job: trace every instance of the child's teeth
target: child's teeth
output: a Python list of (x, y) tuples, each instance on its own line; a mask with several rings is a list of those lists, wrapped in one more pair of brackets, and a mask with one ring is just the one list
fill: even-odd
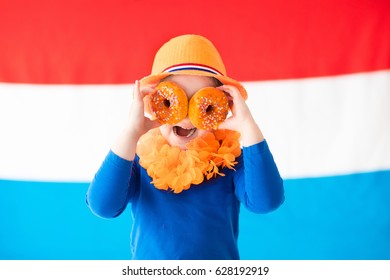
[(189, 137), (192, 136), (195, 132), (196, 129), (192, 128), (194, 129), (191, 129), (190, 133), (185, 137)]
[(197, 128), (184, 128), (177, 126), (173, 127), (175, 135), (183, 137), (190, 137), (195, 133), (196, 129)]

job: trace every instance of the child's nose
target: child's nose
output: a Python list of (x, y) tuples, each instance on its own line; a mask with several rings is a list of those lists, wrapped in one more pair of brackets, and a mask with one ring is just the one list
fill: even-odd
[(187, 116), (177, 124), (175, 124), (184, 128), (191, 128), (195, 126), (191, 123), (191, 122), (189, 118), (188, 113)]

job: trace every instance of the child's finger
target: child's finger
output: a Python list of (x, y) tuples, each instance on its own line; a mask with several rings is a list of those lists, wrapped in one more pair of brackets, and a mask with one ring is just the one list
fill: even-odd
[(140, 82), (137, 80), (136, 80), (134, 85), (133, 94), (133, 99), (137, 101), (142, 101), (143, 98), (147, 95), (155, 91), (155, 86), (158, 84), (152, 84), (145, 86), (140, 87)]
[(234, 99), (241, 97), (242, 98), (240, 93), (238, 89), (234, 86), (230, 85), (223, 85), (217, 88), (227, 93), (228, 98), (229, 96), (232, 97)]
[(238, 111), (244, 109), (246, 106), (245, 101), (242, 96), (238, 89), (236, 87), (229, 85), (224, 85), (220, 87), (219, 88), (225, 92), (230, 95), (230, 100), (228, 97), (229, 103), (230, 109), (231, 109), (233, 114), (234, 114)]
[(140, 103), (147, 94), (149, 90), (150, 89), (144, 88), (146, 87), (141, 88), (138, 80), (136, 80), (134, 86), (133, 93), (133, 97), (134, 101)]
[(149, 85), (141, 87), (140, 88), (140, 92), (142, 100), (145, 96), (146, 96), (154, 92), (155, 92), (155, 88), (157, 84), (156, 85), (152, 84), (154, 85)]

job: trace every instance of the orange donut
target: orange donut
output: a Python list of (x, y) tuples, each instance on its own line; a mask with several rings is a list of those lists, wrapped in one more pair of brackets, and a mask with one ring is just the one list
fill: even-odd
[(151, 109), (154, 114), (159, 121), (164, 124), (175, 124), (179, 122), (186, 117), (188, 109), (188, 99), (185, 92), (178, 86), (174, 83), (169, 81), (164, 81), (157, 85), (156, 90), (150, 97), (150, 101)]
[(224, 92), (215, 88), (211, 87), (207, 87), (200, 90), (191, 97), (189, 104), (189, 117), (192, 124), (197, 128), (206, 130), (215, 129), (226, 119), (228, 113), (229, 107), (228, 100)]

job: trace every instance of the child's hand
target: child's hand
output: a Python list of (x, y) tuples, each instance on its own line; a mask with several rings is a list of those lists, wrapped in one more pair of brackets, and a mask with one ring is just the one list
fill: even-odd
[(133, 93), (133, 102), (130, 111), (128, 122), (128, 127), (133, 130), (138, 138), (151, 129), (159, 126), (160, 124), (157, 120), (152, 121), (144, 115), (144, 104), (143, 100), (145, 96), (153, 92), (155, 87), (149, 86), (140, 88), (138, 79), (135, 83)]
[(243, 146), (249, 146), (260, 142), (264, 140), (262, 133), (255, 121), (245, 101), (237, 88), (231, 85), (223, 85), (217, 88), (224, 91), (227, 95), (232, 113), (232, 116), (226, 119), (224, 123), (219, 126), (219, 129), (228, 129), (237, 131), (241, 134), (241, 138)]
[(121, 132), (111, 148), (114, 153), (119, 156), (125, 159), (129, 160), (133, 160), (135, 156), (137, 143), (140, 137), (149, 130), (160, 125), (157, 121), (153, 121), (149, 119), (144, 116), (144, 107), (143, 98), (155, 89), (152, 87), (144, 87), (141, 89), (138, 80), (135, 83), (133, 94), (133, 101), (131, 106), (128, 120), (126, 125), (122, 132)]

